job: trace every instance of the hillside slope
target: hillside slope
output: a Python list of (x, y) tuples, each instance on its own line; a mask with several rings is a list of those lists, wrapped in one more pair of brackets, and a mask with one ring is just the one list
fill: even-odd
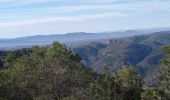
[(77, 48), (74, 49), (75, 52), (79, 54), (82, 58), (84, 63), (87, 67), (91, 66), (94, 70), (95, 71), (99, 73), (103, 73), (104, 66), (107, 65), (109, 66), (111, 70), (110, 69), (111, 72), (118, 69), (123, 65), (134, 66), (140, 72), (142, 77), (147, 80), (151, 79), (153, 73), (158, 69), (159, 61), (163, 56), (161, 52), (161, 48), (170, 43), (170, 31), (165, 31), (163, 32), (159, 32), (148, 35), (132, 36), (134, 37), (115, 39), (109, 39), (104, 41), (106, 42), (103, 43), (95, 42), (85, 46)]

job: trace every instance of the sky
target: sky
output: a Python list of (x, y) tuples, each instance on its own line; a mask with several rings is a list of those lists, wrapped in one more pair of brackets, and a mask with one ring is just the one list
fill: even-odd
[(0, 0), (0, 38), (13, 38), (25, 36), (41, 35), (56, 34), (61, 34), (73, 32), (97, 32), (114, 31), (119, 30), (138, 29), (166, 27), (170, 27), (170, 0)]

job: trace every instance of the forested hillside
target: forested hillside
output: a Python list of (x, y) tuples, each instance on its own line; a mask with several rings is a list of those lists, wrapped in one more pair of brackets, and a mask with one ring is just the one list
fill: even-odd
[(152, 77), (159, 67), (159, 62), (163, 55), (160, 50), (166, 45), (170, 43), (170, 32), (168, 31), (163, 31), (165, 32), (160, 32), (154, 33), (150, 35), (144, 35), (131, 37), (127, 38), (113, 39), (108, 39), (103, 43), (95, 42), (85, 46), (76, 48), (73, 50), (77, 53), (80, 54), (86, 67), (90, 67), (94, 69), (95, 71), (99, 73), (103, 73), (104, 72), (103, 68), (105, 65), (109, 66), (110, 70), (110, 72), (112, 72), (121, 68), (121, 66), (126, 65), (135, 67), (140, 73), (140, 74), (143, 78), (149, 82), (152, 81)]

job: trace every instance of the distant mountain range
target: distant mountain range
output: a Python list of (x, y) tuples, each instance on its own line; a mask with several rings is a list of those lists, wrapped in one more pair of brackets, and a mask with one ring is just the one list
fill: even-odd
[(93, 33), (89, 33), (79, 32), (75, 33), (59, 34), (47, 35), (43, 35), (31, 36), (18, 38), (10, 39), (0, 39), (0, 49), (2, 50), (6, 50), (17, 49), (25, 47), (31, 47), (33, 45), (46, 45), (51, 43), (55, 41), (58, 41), (64, 43), (70, 47), (76, 47), (90, 43), (90, 42), (99, 41), (104, 40), (102, 39), (115, 38), (128, 37), (137, 35), (146, 34), (163, 30), (170, 30), (170, 28), (160, 28), (162, 29), (157, 29), (139, 30), (131, 30), (115, 32), (111, 32)]

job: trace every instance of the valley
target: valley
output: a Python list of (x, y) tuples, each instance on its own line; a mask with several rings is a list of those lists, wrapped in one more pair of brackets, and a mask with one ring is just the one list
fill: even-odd
[(170, 31), (165, 31), (167, 32), (159, 32), (148, 35), (143, 35), (117, 39), (108, 39), (103, 42), (104, 43), (97, 42), (89, 43), (91, 44), (81, 47), (75, 48), (74, 51), (79, 54), (80, 54), (86, 67), (92, 66), (91, 67), (95, 72), (100, 73), (104, 73), (104, 67), (105, 65), (109, 66), (111, 72), (115, 71), (119, 69), (123, 66), (132, 66), (136, 68), (144, 79), (149, 85), (151, 80), (151, 82), (153, 82), (153, 78), (159, 68), (159, 62), (163, 56), (162, 51), (161, 53), (162, 48), (170, 43)]

